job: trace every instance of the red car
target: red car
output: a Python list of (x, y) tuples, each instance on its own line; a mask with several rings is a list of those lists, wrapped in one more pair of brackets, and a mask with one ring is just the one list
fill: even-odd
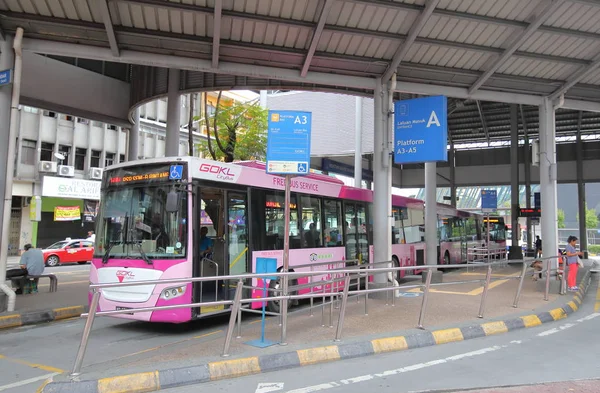
[(94, 245), (91, 241), (82, 239), (76, 239), (72, 240), (65, 240), (57, 242), (42, 250), (44, 257), (45, 265), (51, 267), (66, 263), (75, 263), (84, 264), (92, 260), (92, 258), (94, 251)]

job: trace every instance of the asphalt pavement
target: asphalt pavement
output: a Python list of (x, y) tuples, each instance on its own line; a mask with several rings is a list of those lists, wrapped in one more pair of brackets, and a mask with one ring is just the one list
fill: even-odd
[[(590, 287), (588, 295), (578, 313), (567, 319), (533, 328), (514, 331), (506, 334), (455, 343), (344, 361), (256, 375), (230, 380), (218, 381), (200, 385), (163, 390), (170, 393), (195, 393), (201, 390), (211, 392), (267, 393), (272, 392), (305, 393), (319, 392), (330, 393), (359, 393), (376, 391), (380, 393), (400, 393), (463, 389), (480, 389), (489, 387), (534, 384), (599, 378), (600, 374), (598, 336), (600, 329), (600, 293), (597, 281)], [(555, 391), (536, 388), (530, 392)]]

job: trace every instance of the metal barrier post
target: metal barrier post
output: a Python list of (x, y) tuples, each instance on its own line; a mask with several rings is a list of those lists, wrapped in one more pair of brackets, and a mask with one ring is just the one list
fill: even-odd
[(423, 322), (425, 314), (428, 301), (428, 297), (431, 283), (432, 272), (431, 269), (427, 269), (427, 274), (422, 304), (419, 317), (418, 328), (423, 329), (424, 329), (423, 324)]
[(85, 354), (90, 334), (96, 314), (97, 308), (99, 303), (100, 291), (94, 290), (89, 312), (85, 325), (82, 337), (77, 355), (73, 369), (70, 377), (74, 377), (79, 375)]
[(550, 277), (551, 271), (551, 259), (548, 259), (547, 263), (546, 274), (546, 282), (545, 289), (544, 300), (547, 301), (549, 300)]
[(237, 321), (237, 337), (235, 338), (241, 338), (241, 327), (242, 311), (242, 307), (240, 306), (238, 310)]
[[(365, 294), (365, 316), (369, 315), (368, 314), (368, 304), (369, 294), (367, 291)], [(367, 267), (366, 274), (365, 287), (368, 292), (369, 289), (369, 274), (368, 269)]]
[(329, 327), (332, 328), (333, 326), (333, 313), (334, 293), (334, 282), (332, 281), (330, 285), (330, 295), (329, 314)]
[(226, 357), (230, 355), (228, 354), (231, 341), (239, 308), (240, 309), (241, 305), (240, 301), (242, 296), (242, 289), (243, 283), (240, 278), (237, 285), (233, 303), (229, 323), (226, 338), (224, 345), (222, 356)]
[(345, 278), (344, 284), (344, 288), (341, 303), (337, 329), (336, 334), (334, 341), (339, 342), (341, 338), (341, 334), (342, 332), (345, 315), (346, 308), (348, 295), (350, 279), (350, 275), (348, 273)]
[[(310, 301), (310, 317), (314, 316), (313, 315), (313, 312), (314, 298), (311, 296)], [(313, 277), (315, 277), (311, 275), (309, 278), (309, 283), (311, 284), (310, 289), (310, 291), (311, 295), (313, 294), (314, 286), (312, 285), (313, 283)], [(310, 269), (311, 273), (314, 271), (313, 266), (311, 266)]]
[(514, 308), (517, 308), (521, 293), (524, 281), (525, 274), (526, 274), (527, 265), (524, 261), (522, 270), (518, 287), (515, 297), (513, 305)]
[(563, 256), (563, 257), (560, 258), (563, 260), (563, 266), (561, 278), (561, 285), (560, 294), (562, 295), (566, 294), (566, 289), (567, 291), (566, 284), (566, 272), (567, 262), (567, 258)]
[(480, 307), (478, 316), (479, 318), (483, 318), (483, 316), (485, 308), (485, 304), (490, 283), (491, 279), (492, 270), (492, 266), (490, 265), (489, 264), (488, 268), (485, 281), (484, 288), (482, 295)]

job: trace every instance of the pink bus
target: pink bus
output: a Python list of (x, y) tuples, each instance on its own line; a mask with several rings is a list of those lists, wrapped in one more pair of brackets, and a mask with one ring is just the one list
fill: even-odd
[[(102, 197), (97, 220), (95, 253), (90, 274), (90, 283), (108, 283), (239, 274), (254, 272), (257, 258), (263, 257), (276, 258), (282, 266), (284, 227), (284, 177), (265, 174), (265, 164), (257, 162), (224, 163), (189, 157), (148, 160), (119, 164), (105, 170), (102, 183)], [(348, 187), (335, 178), (317, 173), (292, 179), (290, 239), (290, 268), (303, 265), (297, 271), (312, 270), (305, 265), (319, 264), (314, 270), (341, 267), (342, 260), (357, 260), (361, 263), (368, 263), (372, 252), (372, 194), (370, 190)], [(235, 283), (231, 282), (145, 285), (103, 289), (98, 306), (101, 311), (226, 300), (233, 297)], [(424, 220), (423, 201), (393, 195), (393, 212), (395, 219), (392, 248), (395, 262), (400, 266), (417, 266), (424, 263)], [(439, 205), (440, 263), (456, 263), (465, 261), (464, 245), (482, 241), (481, 217)], [(119, 315), (120, 317), (147, 321), (179, 323), (226, 311), (227, 307), (186, 308)], [(211, 253), (205, 258), (200, 255), (207, 243), (211, 243)], [(201, 239), (200, 231), (206, 231), (209, 240)], [(261, 290), (244, 296), (260, 297)], [(313, 277), (313, 281), (325, 281), (328, 277)], [(261, 280), (254, 280), (253, 285), (262, 285)], [(276, 309), (278, 305), (271, 301), (270, 307)], [(445, 230), (446, 222), (453, 224)]]

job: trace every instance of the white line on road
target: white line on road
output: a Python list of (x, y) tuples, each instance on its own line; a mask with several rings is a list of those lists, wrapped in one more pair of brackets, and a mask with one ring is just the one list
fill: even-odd
[(259, 383), (255, 392), (256, 393), (266, 393), (278, 391), (283, 389), (284, 387), (284, 383)]
[(348, 379), (341, 380), (338, 382), (330, 382), (289, 391), (286, 393), (309, 393), (326, 390), (344, 385), (359, 383), (371, 380), (377, 378), (382, 378), (398, 374), (405, 373), (437, 365), (459, 360), (470, 357), (479, 356), (502, 349), (508, 346), (493, 346), (474, 351), (456, 355), (441, 359), (433, 360), (428, 362), (416, 364), (375, 374), (369, 374)]
[(0, 391), (2, 391), (21, 386), (27, 385), (42, 380), (47, 379), (54, 376), (60, 374), (58, 373), (51, 373), (49, 374), (48, 374), (36, 377), (10, 384), (6, 385), (0, 386)]
[(590, 320), (595, 318), (599, 316), (600, 316), (600, 313), (593, 313), (583, 318), (577, 320), (577, 322), (582, 322)]

